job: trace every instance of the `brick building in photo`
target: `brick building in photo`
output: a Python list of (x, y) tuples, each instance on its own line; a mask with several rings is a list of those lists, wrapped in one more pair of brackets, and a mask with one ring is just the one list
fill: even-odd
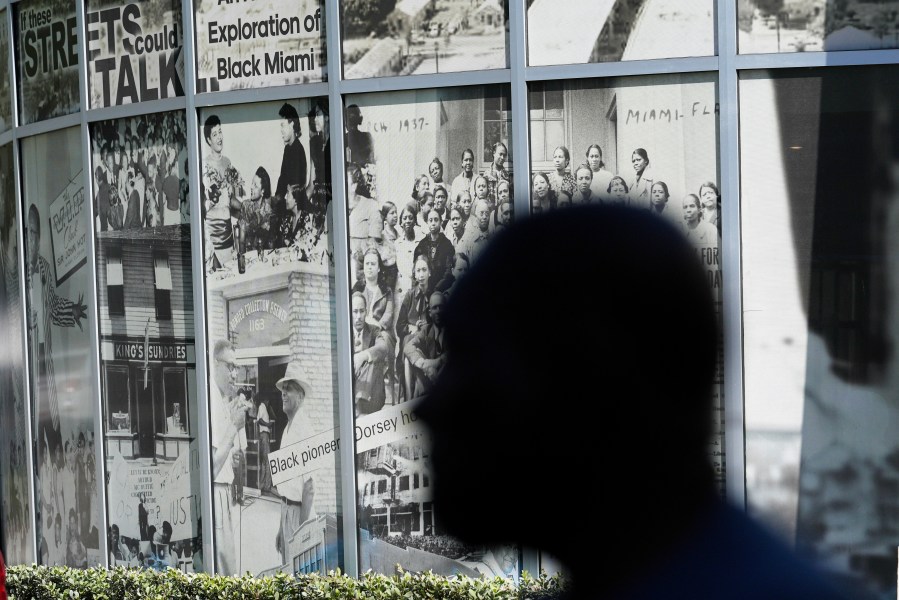
[[(168, 566), (191, 572), (201, 546), (198, 433), (190, 231), (188, 225), (163, 226), (97, 233), (97, 285), (100, 322), (100, 361), (110, 526), (114, 526), (121, 543), (110, 556), (111, 563), (133, 566), (141, 555), (159, 569)], [(171, 531), (162, 545), (154, 532)]]
[[(216, 341), (226, 339), (233, 344), (239, 366), (236, 384), (238, 392), (254, 400), (257, 408), (262, 401), (275, 424), (271, 433), (270, 451), (278, 451), (288, 418), (282, 408), (281, 394), (274, 384), (284, 376), (289, 361), (298, 361), (313, 389), (305, 398), (297, 418), (304, 418), (315, 433), (336, 431), (338, 423), (336, 367), (336, 337), (333, 272), (330, 266), (298, 262), (283, 262), (278, 264), (258, 263), (238, 277), (221, 280), (208, 280), (207, 305), (209, 328), (210, 358)], [(275, 540), (278, 532), (281, 499), (260, 491), (260, 468), (265, 468), (259, 457), (258, 426), (250, 415), (247, 428), (246, 475), (245, 497), (253, 500), (241, 509), (243, 550), (241, 554), (241, 568), (255, 573), (294, 572), (325, 572), (338, 566), (338, 516), (340, 504), (338, 454), (333, 454), (333, 461), (312, 473), (315, 487), (314, 515), (296, 531), (288, 533), (284, 555), (277, 551)]]

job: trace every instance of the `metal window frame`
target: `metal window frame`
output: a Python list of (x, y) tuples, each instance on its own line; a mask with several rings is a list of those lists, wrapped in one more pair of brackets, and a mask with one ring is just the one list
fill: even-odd
[(37, 521), (36, 501), (38, 501), (35, 482), (36, 466), (34, 451), (34, 425), (31, 417), (34, 413), (31, 403), (31, 381), (28, 375), (31, 371), (28, 337), (26, 272), (24, 232), (26, 228), (22, 223), (25, 213), (23, 209), (22, 169), (17, 127), (19, 119), (16, 101), (18, 91), (15, 74), (15, 62), (13, 32), (12, 7), (7, 0), (1, 6), (6, 9), (7, 22), (0, 25), (7, 28), (9, 44), (7, 73), (9, 80), (11, 119), (11, 129), (4, 133), (4, 143), (12, 144), (13, 165), (15, 171), (13, 175), (15, 200), (15, 210), (18, 225), (16, 235), (18, 247), (17, 258), (19, 293), (19, 301), (22, 311), (20, 323), (21, 347), (23, 358), (23, 399), (27, 423), (25, 436), (27, 447), (31, 450), (26, 453), (26, 462), (28, 470), (28, 495), (32, 513), (29, 519), (32, 528), (31, 535), (33, 562), (37, 564), (40, 559), (39, 537), (40, 525)]
[[(97, 254), (97, 244), (95, 226), (96, 220), (91, 209), (88, 221), (86, 251), (89, 258), (86, 262), (86, 274), (89, 279), (88, 291), (85, 296), (89, 304), (88, 308), (90, 337), (93, 351), (89, 352), (92, 375), (91, 381), (96, 405), (94, 413), (95, 457), (95, 465), (101, 470), (97, 479), (97, 503), (104, 509), (99, 516), (99, 549), (101, 553), (101, 564), (108, 567), (109, 556), (108, 547), (108, 521), (109, 507), (107, 501), (106, 470), (106, 442), (100, 364), (100, 328), (98, 299)], [(76, 11), (76, 29), (82, 43), (78, 44), (78, 66), (80, 105), (85, 108), (88, 97), (88, 77), (86, 57), (86, 25), (85, 21), (86, 7), (86, 0), (78, 0)], [(75, 115), (80, 116), (80, 127), (83, 188), (86, 202), (90, 202), (89, 206), (93, 207), (93, 180), (91, 168), (91, 146), (88, 113), (83, 110)]]
[[(214, 573), (215, 563), (208, 395), (208, 349), (199, 174), (200, 161), (198, 108), (324, 96), (329, 100), (335, 254), (337, 353), (340, 435), (346, 440), (353, 440), (352, 355), (350, 344), (349, 269), (345, 185), (342, 166), (345, 154), (343, 102), (348, 94), (501, 84), (509, 87), (512, 107), (511, 150), (518, 168), (514, 169), (515, 213), (524, 217), (529, 210), (530, 160), (528, 84), (532, 82), (702, 72), (711, 73), (717, 82), (720, 107), (718, 146), (721, 194), (726, 199), (722, 217), (724, 372), (727, 495), (739, 506), (746, 507), (743, 364), (739, 125), (739, 80), (741, 72), (806, 67), (831, 67), (899, 63), (899, 49), (767, 54), (739, 54), (737, 0), (714, 0), (717, 56), (529, 67), (527, 56), (527, 14), (522, 0), (509, 1), (507, 69), (343, 80), (340, 0), (323, 0), (328, 58), (326, 82), (196, 94), (196, 34), (193, 1), (181, 0), (185, 65), (184, 96), (112, 107), (89, 109), (85, 14), (87, 0), (76, 0), (81, 111), (73, 114), (20, 126), (15, 63), (18, 51), (13, 18), (16, 3), (26, 0), (0, 0), (9, 39), (9, 62), (6, 69), (11, 96), (12, 128), (0, 135), (0, 146), (12, 143), (18, 220), (20, 302), (26, 303), (22, 174), (20, 140), (75, 126), (80, 127), (85, 194), (92, 198), (89, 127), (94, 122), (182, 109), (186, 113), (191, 219), (195, 335), (199, 450), (201, 466), (201, 498), (205, 567)], [(351, 576), (359, 576), (354, 444), (345, 442), (340, 451), (344, 560), (343, 571)], [(91, 341), (97, 350), (90, 355), (96, 406), (96, 464), (105, 469), (105, 444), (101, 393), (94, 219), (90, 218), (87, 272), (93, 279), (85, 299), (90, 303)], [(533, 549), (522, 549), (522, 567), (534, 573), (539, 569), (539, 553)], [(30, 372), (27, 329), (23, 313), (22, 346), (26, 374)], [(30, 379), (25, 375), (26, 414), (32, 415)], [(38, 531), (32, 514), (34, 558), (39, 559)], [(106, 507), (106, 487), (98, 486), (99, 501)], [(32, 508), (36, 492), (33, 477), (28, 484)], [(105, 509), (98, 524), (105, 530), (109, 511)], [(33, 450), (33, 422), (28, 428), (27, 439)], [(34, 451), (28, 453), (28, 467), (34, 472)], [(101, 535), (101, 549), (107, 561), (106, 536)]]
[(737, 53), (737, 2), (730, 0), (717, 0), (717, 34), (719, 57), (718, 73), (719, 123), (719, 140), (720, 188), (722, 199), (721, 266), (723, 285), (721, 322), (724, 348), (724, 394), (726, 491), (728, 498), (740, 507), (746, 507), (745, 480), (745, 440), (743, 399), (742, 290), (739, 145), (738, 74), (735, 64)]
[(206, 573), (216, 573), (216, 565), (212, 464), (208, 378), (205, 268), (203, 242), (204, 237), (201, 219), (202, 211), (202, 200), (199, 195), (200, 185), (200, 157), (197, 98), (196, 89), (196, 68), (194, 36), (194, 18), (193, 1), (182, 0), (182, 33), (185, 79), (182, 83), (185, 95), (186, 107), (187, 144), (191, 243), (191, 255), (195, 336), (194, 340), (195, 356), (197, 430), (199, 451), (199, 465), (206, 467), (200, 469), (202, 554)]
[(343, 543), (343, 571), (351, 577), (359, 577), (359, 561), (356, 504), (356, 468), (354, 435), (355, 409), (353, 401), (352, 362), (349, 280), (349, 247), (347, 213), (346, 188), (344, 170), (345, 147), (343, 98), (340, 89), (342, 74), (342, 29), (339, 23), (339, 0), (325, 0), (325, 26), (328, 57), (327, 65), (332, 186), (332, 199), (331, 203), (333, 230), (335, 291), (335, 313), (337, 334), (338, 404), (339, 435), (344, 442), (341, 446), (339, 455), (340, 473), (340, 489)]

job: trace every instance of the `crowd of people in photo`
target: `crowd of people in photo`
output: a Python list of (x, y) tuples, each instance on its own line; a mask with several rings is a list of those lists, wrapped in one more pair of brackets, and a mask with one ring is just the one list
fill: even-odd
[(163, 521), (159, 528), (148, 524), (148, 512), (145, 506), (146, 496), (140, 493), (137, 498), (139, 502), (137, 516), (140, 539), (121, 535), (119, 524), (114, 523), (109, 526), (107, 540), (110, 565), (132, 567), (136, 566), (163, 570), (170, 567), (187, 572), (202, 572), (202, 536), (191, 539), (172, 541), (173, 529), (170, 521)]
[(721, 200), (718, 186), (712, 181), (703, 181), (697, 187), (697, 192), (684, 195), (681, 201), (681, 211), (671, 207), (669, 185), (654, 174), (647, 151), (643, 148), (636, 148), (630, 157), (634, 173), (630, 177), (614, 174), (605, 167), (602, 150), (598, 144), (592, 144), (586, 149), (584, 162), (571, 169), (571, 153), (566, 146), (558, 146), (553, 153), (553, 171), (534, 173), (532, 177), (531, 209), (534, 215), (553, 209), (590, 203), (630, 206), (648, 210), (655, 214), (669, 219), (678, 226), (696, 248), (717, 248), (721, 230), (720, 214)]
[[(467, 544), (447, 535), (431, 535), (415, 536), (408, 534), (403, 534), (388, 536), (383, 534), (377, 537), (385, 540), (394, 545), (403, 548), (411, 548), (453, 559), (464, 559), (473, 555), (479, 551), (478, 547)], [(382, 528), (386, 530), (386, 524)]]
[[(346, 168), (352, 277), (351, 304), (354, 340), (355, 398), (357, 415), (377, 411), (387, 402), (393, 404), (427, 394), (445, 360), (440, 312), (446, 297), (496, 233), (510, 224), (513, 211), (512, 177), (507, 165), (508, 147), (500, 140), (492, 145), (491, 164), (480, 173), (476, 172), (474, 150), (462, 151), (455, 176), (447, 175), (444, 162), (437, 156), (429, 164), (428, 171), (413, 178), (409, 198), (401, 201), (379, 197), (372, 163), (347, 163)], [(360, 143), (348, 134), (350, 157), (362, 155), (373, 161), (370, 141)]]
[(25, 556), (28, 552), (28, 540), (31, 530), (29, 523), (30, 517), (30, 509), (28, 483), (29, 472), (27, 462), (26, 450), (23, 444), (17, 443), (10, 439), (7, 447), (3, 450), (8, 453), (5, 458), (8, 470), (4, 472), (6, 479), (4, 483), (6, 497), (3, 502), (3, 507), (7, 519), (4, 524), (6, 528), (6, 540), (8, 556)]
[(93, 432), (80, 431), (72, 434), (60, 444), (55, 444), (52, 453), (46, 442), (41, 445), (38, 455), (39, 465), (39, 478), (37, 482), (40, 563), (44, 565), (64, 565), (86, 569), (88, 563), (88, 549), (99, 548), (99, 533), (95, 521), (97, 509), (91, 505), (97, 497), (94, 440)]
[[(413, 180), (409, 199), (402, 202), (377, 196), (373, 173), (374, 153), (370, 137), (356, 130), (347, 133), (350, 156), (364, 156), (367, 163), (350, 162), (346, 166), (352, 280), (351, 303), (354, 339), (355, 399), (357, 415), (374, 412), (387, 403), (394, 403), (424, 395), (443, 366), (444, 356), (440, 313), (446, 296), (496, 232), (509, 224), (512, 216), (512, 181), (505, 164), (509, 150), (501, 141), (494, 144), (491, 165), (479, 174), (474, 170), (475, 156), (471, 149), (461, 153), (458, 176), (446, 178), (444, 161), (434, 157), (427, 171)], [(554, 150), (554, 171), (533, 173), (532, 182), (532, 214), (579, 204), (615, 204), (644, 208), (675, 223), (696, 248), (718, 248), (720, 236), (720, 192), (713, 180), (699, 183), (696, 193), (686, 193), (679, 208), (672, 208), (668, 184), (654, 175), (647, 150), (638, 147), (632, 154), (633, 174), (628, 177), (606, 170), (600, 145), (592, 144), (586, 149), (584, 162), (572, 169), (570, 151), (562, 145)], [(358, 126), (357, 107), (348, 107), (349, 127)]]
[[(235, 259), (238, 273), (245, 273), (248, 253), (255, 251), (254, 262), (293, 260), (320, 263), (330, 262), (331, 256), (328, 240), (327, 208), (331, 200), (330, 173), (330, 147), (327, 110), (324, 104), (316, 101), (307, 115), (309, 131), (309, 149), (308, 154), (301, 141), (302, 129), (301, 118), (295, 107), (285, 102), (279, 111), (281, 143), (284, 148), (280, 166), (259, 164), (252, 173), (239, 173), (224, 152), (224, 138), (221, 119), (215, 114), (206, 117), (203, 128), (203, 138), (208, 150), (203, 159), (201, 189), (203, 206), (206, 272), (232, 271)], [(287, 255), (275, 251), (284, 248), (291, 249)]]
[(185, 224), (189, 223), (189, 203), (186, 148), (186, 128), (184, 114), (180, 112), (170, 112), (102, 122), (92, 128), (92, 142), (94, 189), (94, 214), (100, 232)]

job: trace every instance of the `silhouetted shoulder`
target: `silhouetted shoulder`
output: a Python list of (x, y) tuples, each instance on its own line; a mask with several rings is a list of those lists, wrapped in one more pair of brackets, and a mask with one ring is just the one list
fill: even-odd
[(646, 600), (664, 598), (671, 600), (723, 599), (732, 600), (847, 600), (858, 597), (837, 589), (828, 577), (801, 559), (789, 548), (736, 508), (720, 502), (704, 516), (683, 543), (675, 547), (656, 568), (647, 568), (638, 582), (622, 593), (613, 596), (618, 600)]

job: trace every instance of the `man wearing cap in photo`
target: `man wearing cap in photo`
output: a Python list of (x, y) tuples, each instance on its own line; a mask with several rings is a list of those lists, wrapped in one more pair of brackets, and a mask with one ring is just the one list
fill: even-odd
[[(275, 546), (282, 554), (283, 565), (290, 561), (290, 540), (301, 525), (314, 515), (313, 507), (314, 485), (311, 476), (301, 475), (277, 485), (277, 492), (282, 498), (280, 527)], [(293, 359), (288, 365), (284, 377), (277, 381), (276, 386), (281, 392), (284, 412), (287, 416), (288, 421), (283, 433), (280, 446), (282, 450), (309, 438), (315, 434), (307, 419), (299, 418), (299, 412), (307, 396), (313, 392), (301, 364)]]

